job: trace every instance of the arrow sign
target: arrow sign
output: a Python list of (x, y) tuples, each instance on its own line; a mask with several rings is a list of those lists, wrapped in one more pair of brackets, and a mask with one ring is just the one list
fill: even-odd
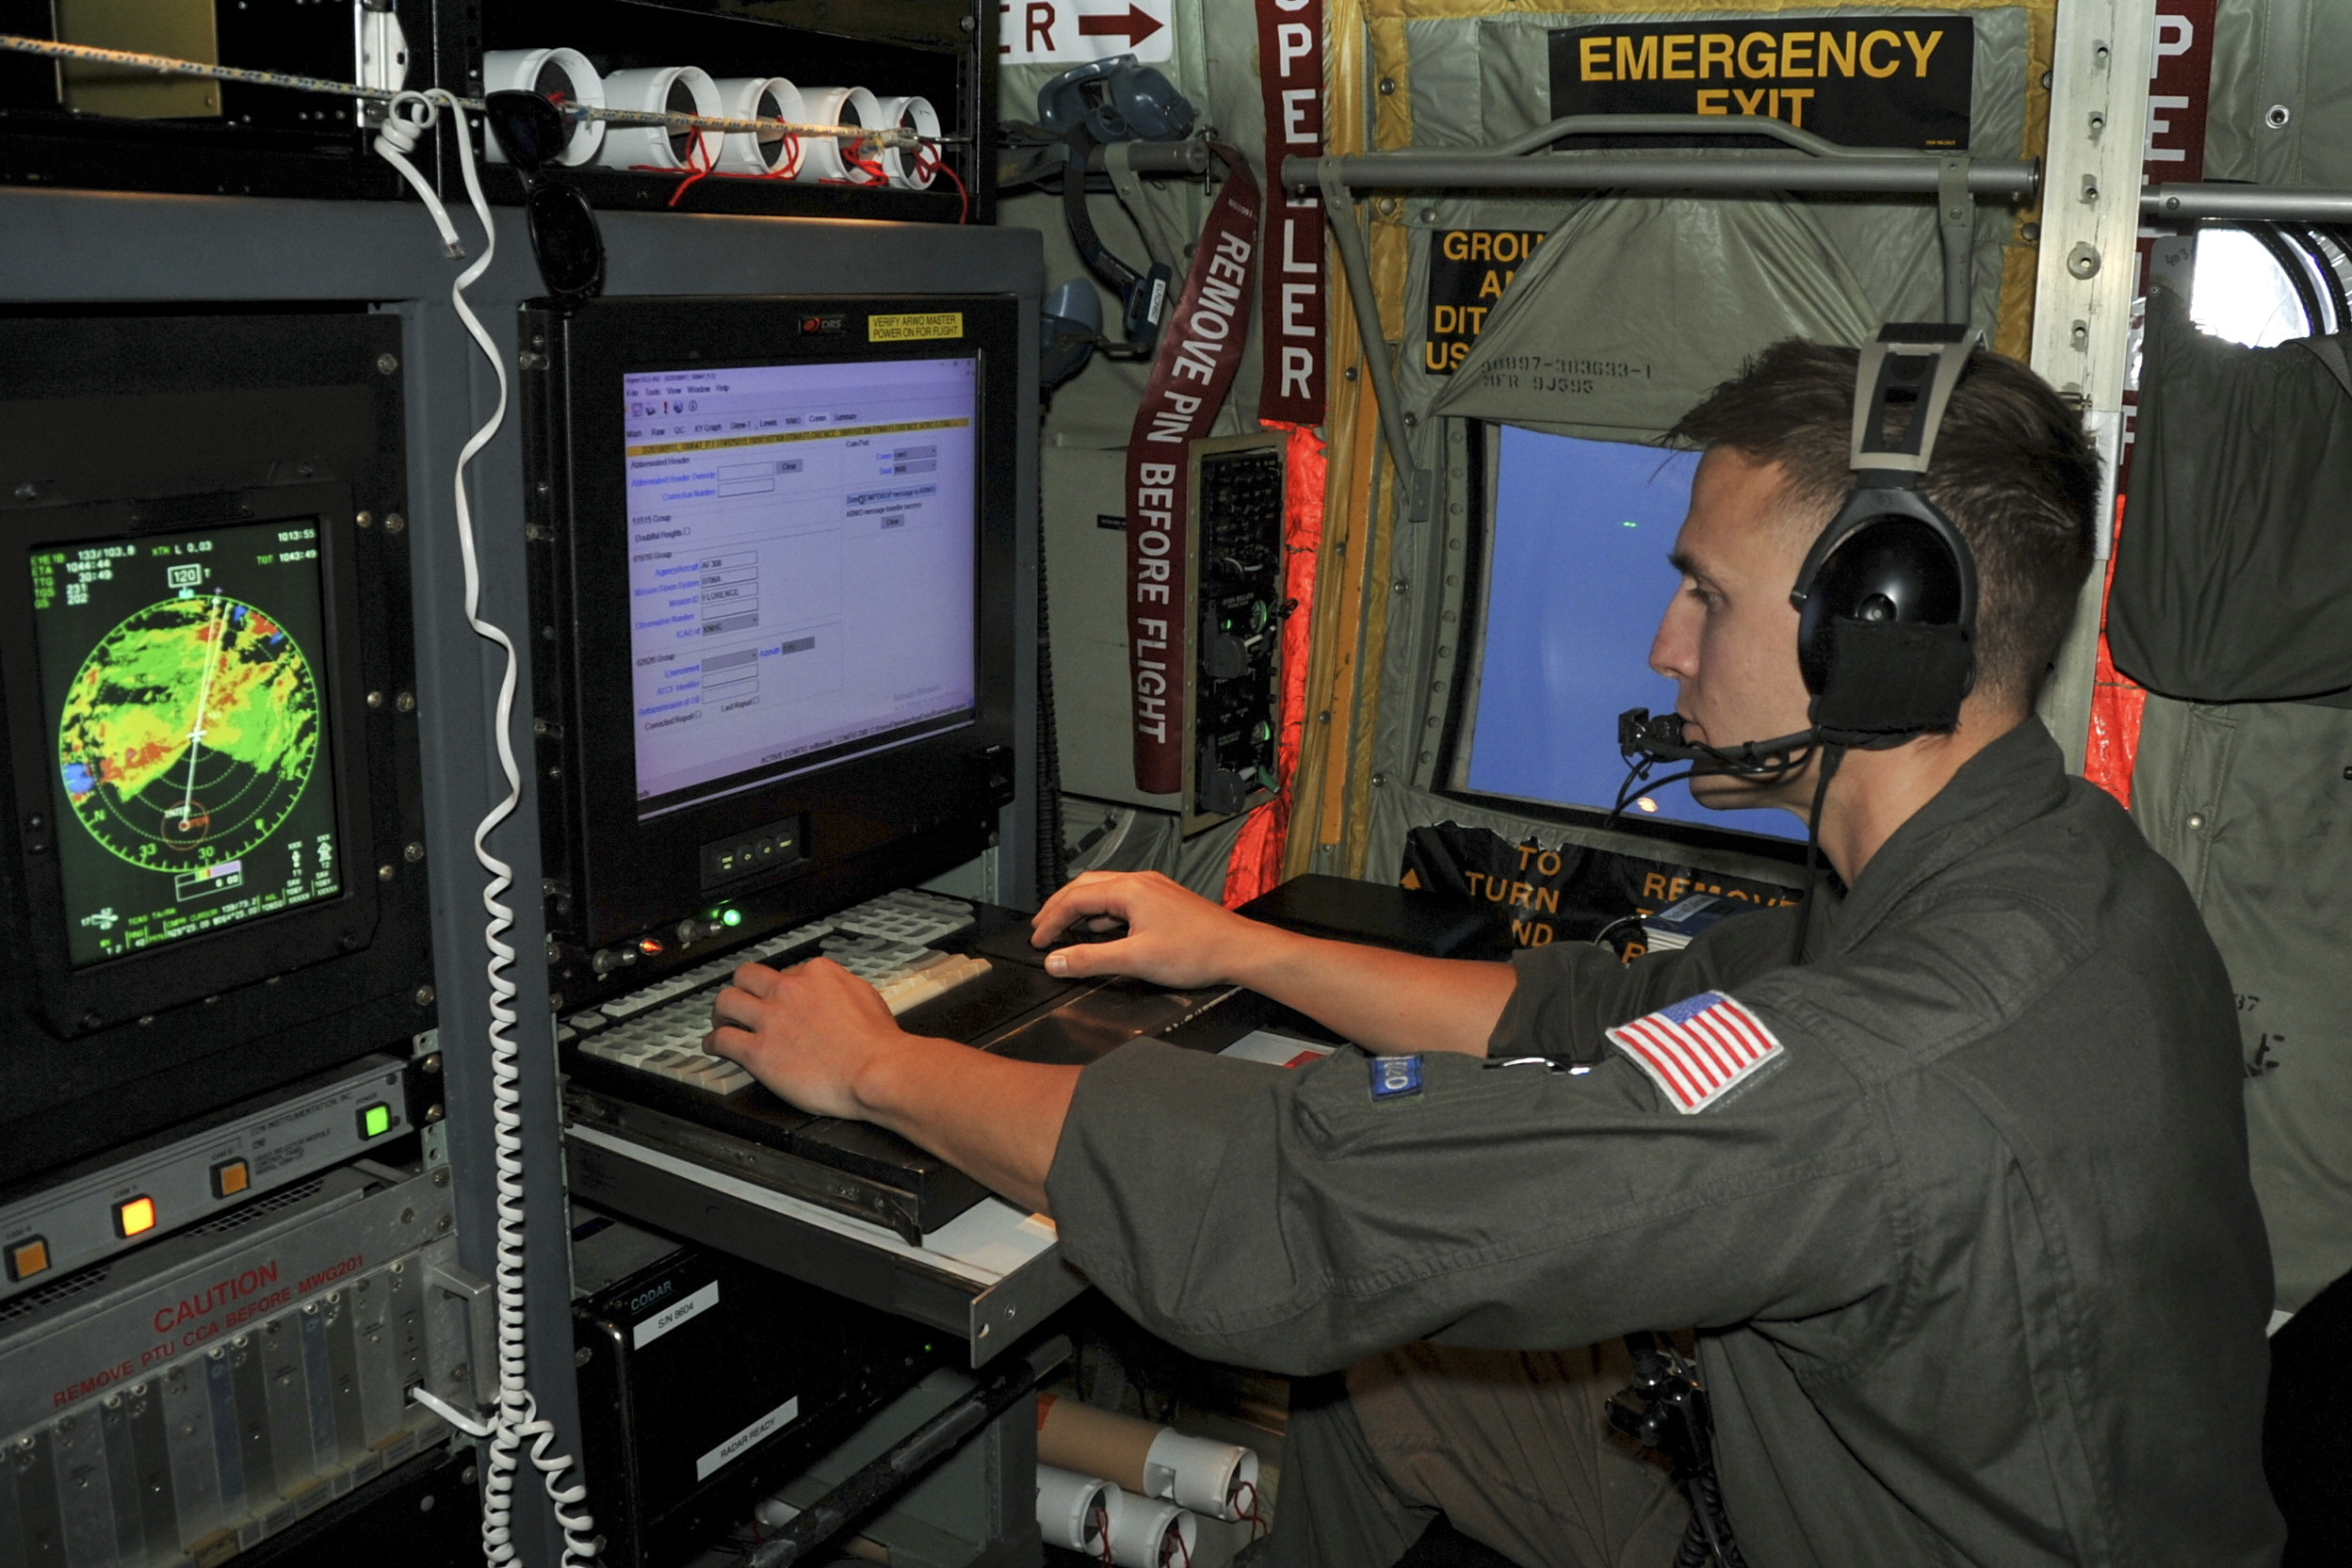
[(1164, 24), (1131, 3), (1126, 15), (1082, 14), (1078, 22), (1080, 35), (1124, 37), (1131, 48), (1160, 31)]
[(999, 57), (1002, 64), (1038, 63), (1062, 67), (1133, 53), (1143, 63), (1162, 63), (1173, 59), (1175, 33), (1172, 26), (1174, 0), (1122, 0), (1115, 5), (1098, 0), (999, 0)]

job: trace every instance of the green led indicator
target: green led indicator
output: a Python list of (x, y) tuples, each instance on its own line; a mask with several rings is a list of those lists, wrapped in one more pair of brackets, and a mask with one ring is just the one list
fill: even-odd
[(742, 917), (740, 911), (730, 907), (724, 911), (721, 917), (722, 924), (730, 929), (741, 925)]
[(359, 1114), (360, 1131), (364, 1139), (374, 1139), (381, 1136), (391, 1129), (393, 1119), (391, 1110), (387, 1104), (378, 1103), (364, 1107)]

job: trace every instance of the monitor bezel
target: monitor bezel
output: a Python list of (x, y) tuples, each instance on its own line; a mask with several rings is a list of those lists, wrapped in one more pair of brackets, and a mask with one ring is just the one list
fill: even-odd
[[(1024, 409), (1018, 391), (1020, 302), (1011, 295), (603, 299), (564, 313), (534, 312), (526, 332), (543, 333), (549, 351), (546, 377), (527, 380), (524, 399), (554, 485), (532, 499), (547, 507), (558, 555), (541, 654), (554, 656), (560, 678), (536, 677), (537, 717), (560, 741), (543, 820), (561, 827), (572, 842), (547, 844), (548, 873), (563, 902), (550, 922), (594, 948), (886, 849), (930, 831), (960, 825), (983, 833), (997, 823), (998, 800), (975, 756), (1013, 742), (1017, 487), (1014, 462), (990, 461), (994, 445), (1012, 452)], [(971, 357), (976, 362), (974, 703), (971, 721), (872, 752), (807, 767), (799, 758), (712, 782), (704, 800), (640, 816), (632, 703), (589, 702), (591, 691), (630, 691), (623, 376), (665, 370)], [(714, 889), (702, 882), (702, 848), (783, 818), (804, 823), (805, 860)], [(871, 343), (868, 316), (962, 313), (959, 336)]]
[[(148, 1015), (362, 949), (373, 940), (379, 918), (361, 647), (361, 597), (355, 549), (337, 522), (355, 515), (352, 487), (339, 482), (312, 482), (164, 500), (106, 500), (59, 507), (33, 520), (20, 515), (5, 570), (16, 579), (11, 597), (21, 610), (0, 626), (6, 666), (7, 732), (20, 816), (19, 853), (28, 920), (26, 932), (42, 1010), (52, 1027), (70, 1037)], [(40, 678), (27, 560), (36, 550), (286, 522), (316, 525), (323, 649), (313, 661), (324, 683), (342, 892), (333, 897), (77, 966), (70, 957), (61, 867), (55, 836), (68, 826), (54, 819), (53, 755)]]

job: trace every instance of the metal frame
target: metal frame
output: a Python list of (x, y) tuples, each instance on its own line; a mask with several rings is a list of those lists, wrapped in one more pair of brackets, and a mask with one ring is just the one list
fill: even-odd
[[(1320, 189), (1354, 304), (1386, 446), (1405, 487), (1412, 519), (1426, 522), (1433, 500), (1428, 477), (1413, 463), (1393, 364), (1373, 346), (1384, 345), (1361, 224), (1353, 216), (1353, 193), (1356, 188), (1600, 189), (1865, 194), (1929, 194), (1937, 197), (1946, 318), (1965, 322), (1969, 289), (1969, 227), (1975, 201), (1989, 196), (2029, 201), (2040, 190), (2039, 166), (2033, 160), (1991, 160), (1843, 146), (1768, 117), (1658, 115), (1567, 116), (1493, 146), (1478, 149), (1288, 158), (1281, 176), (1288, 189)], [(1807, 156), (1663, 154), (1577, 154), (1530, 158), (1567, 136), (1762, 136)]]

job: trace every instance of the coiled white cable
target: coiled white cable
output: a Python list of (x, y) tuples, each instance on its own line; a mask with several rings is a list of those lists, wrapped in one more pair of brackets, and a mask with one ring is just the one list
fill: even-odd
[(571, 1457), (555, 1451), (554, 1425), (539, 1417), (527, 1380), (525, 1302), (525, 1200), (519, 1047), (510, 1032), (518, 1021), (515, 983), (506, 974), (517, 953), (504, 938), (515, 916), (500, 897), (512, 885), (512, 867), (489, 851), (487, 836), (519, 807), (522, 779), (511, 739), (512, 707), (520, 671), (511, 637), (479, 615), (480, 577), (465, 477), (468, 465), (497, 433), (507, 413), (508, 383), (497, 348), (463, 295), (488, 270), (496, 251), (491, 212), (480, 185), (461, 104), (444, 89), (395, 98), (375, 145), (424, 200), (452, 257), (464, 254), (446, 210), (406, 155), (445, 109), (455, 119), (455, 140), (467, 194), (485, 233), (485, 250), (454, 280), (452, 305), (497, 378), (496, 410), (462, 446), (455, 468), (454, 503), (463, 566), (465, 615), (473, 631), (503, 651), (504, 668), (495, 707), (496, 748), (508, 793), (479, 822), (473, 836), (475, 856), (490, 876), (483, 889), (488, 977), (497, 1224), (495, 1279), (499, 1374), (498, 1407), (490, 1427), (481, 1530), (485, 1558), (493, 1565), (515, 1560), (511, 1518), (513, 1481), (527, 1442), (563, 1535), (562, 1568), (592, 1562), (596, 1554), (592, 1516), (585, 1511), (586, 1484), (560, 1485), (560, 1478), (575, 1467)]

